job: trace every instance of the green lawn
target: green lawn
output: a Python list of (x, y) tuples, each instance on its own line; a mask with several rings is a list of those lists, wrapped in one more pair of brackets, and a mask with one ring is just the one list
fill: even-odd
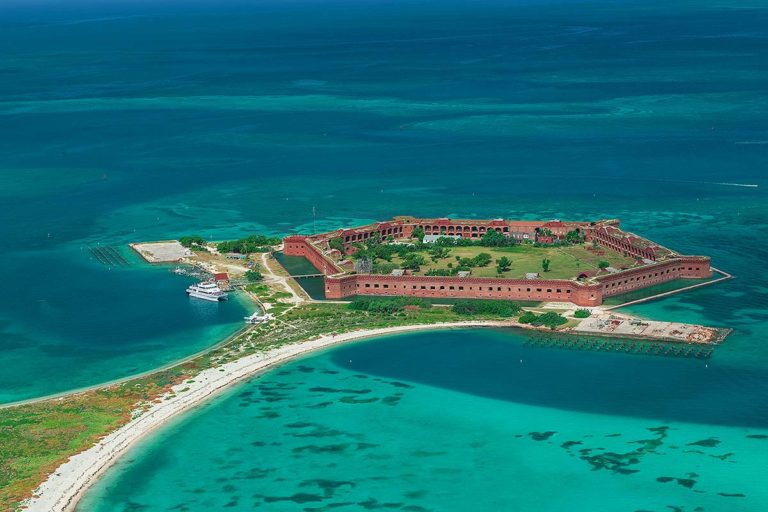
[[(586, 245), (580, 245), (557, 247), (536, 247), (527, 243), (511, 247), (495, 248), (473, 246), (450, 248), (450, 255), (446, 258), (433, 262), (426, 251), (422, 253), (427, 263), (414, 275), (424, 275), (429, 269), (447, 269), (449, 264), (458, 265), (455, 256), (471, 258), (482, 252), (490, 253), (494, 261), (487, 266), (472, 268), (472, 277), (497, 277), (496, 260), (504, 256), (512, 260), (511, 268), (501, 275), (506, 278), (525, 278), (526, 273), (537, 272), (545, 279), (569, 279), (577, 277), (580, 272), (597, 269), (598, 262), (605, 260), (614, 268), (631, 267), (636, 263), (634, 259), (601, 247), (606, 252), (601, 257), (588, 250)], [(550, 260), (550, 270), (544, 274), (541, 261), (546, 258)], [(401, 263), (401, 259), (394, 257), (393, 263)]]

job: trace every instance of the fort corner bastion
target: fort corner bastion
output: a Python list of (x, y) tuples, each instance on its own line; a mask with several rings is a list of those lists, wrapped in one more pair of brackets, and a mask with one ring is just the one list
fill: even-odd
[[(622, 230), (618, 219), (583, 222), (553, 220), (545, 221), (488, 220), (437, 218), (429, 219), (403, 216), (384, 222), (312, 235), (292, 235), (284, 238), (284, 255), (305, 257), (324, 277), (326, 299), (342, 299), (358, 295), (395, 296), (412, 296), (430, 298), (449, 298), (495, 299), (568, 302), (587, 307), (601, 305), (606, 297), (640, 289), (677, 279), (698, 279), (711, 277), (710, 257), (682, 255), (642, 237)], [(493, 230), (522, 244), (539, 247), (556, 246), (570, 233), (577, 232), (590, 251), (617, 256), (627, 263), (620, 268), (587, 268), (570, 278), (548, 279), (533, 271), (525, 276), (503, 277), (480, 277), (473, 275), (421, 275), (406, 271), (394, 271), (388, 274), (365, 273), (355, 270), (355, 265), (347, 256), (353, 254), (360, 245), (373, 237), (387, 243), (401, 244), (410, 242), (415, 229), (433, 241), (438, 236), (480, 240), (488, 231)]]

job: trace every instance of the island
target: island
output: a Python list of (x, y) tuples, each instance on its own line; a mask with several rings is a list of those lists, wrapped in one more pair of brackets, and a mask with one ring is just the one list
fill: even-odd
[[(48, 512), (73, 510), (82, 494), (121, 456), (143, 437), (176, 416), (204, 402), (235, 383), (308, 352), (369, 337), (413, 330), (487, 327), (527, 329), (530, 343), (550, 348), (618, 352), (648, 356), (708, 358), (731, 329), (639, 318), (616, 311), (621, 306), (719, 282), (732, 276), (712, 267), (707, 256), (687, 256), (620, 229), (618, 220), (568, 222), (557, 220), (536, 221), (428, 219), (398, 216), (392, 220), (317, 234), (291, 234), (282, 239), (255, 234), (239, 240), (211, 242), (193, 234), (170, 240), (129, 244), (147, 263), (166, 265), (172, 274), (192, 275), (247, 298), (257, 312), (244, 319), (242, 330), (208, 350), (152, 372), (53, 397), (46, 397), (0, 407), (0, 423), (13, 426), (5, 434), (5, 442), (15, 450), (0, 462), (7, 470), (0, 501), (5, 508)], [(312, 297), (302, 285), (309, 279), (322, 280), (322, 297)], [(292, 258), (305, 262), (299, 270), (289, 263)], [(98, 263), (111, 265), (115, 258), (101, 258)], [(613, 305), (607, 302), (619, 297), (630, 297)], [(180, 282), (180, 296), (189, 281)], [(640, 291), (649, 292), (638, 298), (631, 294)]]

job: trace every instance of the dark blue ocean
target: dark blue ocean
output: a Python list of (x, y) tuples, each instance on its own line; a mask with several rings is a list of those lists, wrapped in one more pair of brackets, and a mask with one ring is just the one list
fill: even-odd
[[(732, 281), (633, 308), (636, 314), (732, 327), (735, 332), (707, 363), (600, 354), (594, 357), (525, 348), (520, 333), (429, 334), (360, 344), (298, 363), (317, 370), (268, 374), (151, 438), (92, 494), (85, 510), (247, 509), (292, 510), (368, 509), (455, 510), (766, 510), (768, 498), (760, 483), (768, 451), (768, 327), (768, 200), (768, 4), (762, 1), (431, 1), (72, 2), (35, 0), (0, 4), (0, 265), (5, 293), (0, 294), (0, 400), (7, 402), (88, 386), (156, 367), (210, 346), (236, 330), (250, 307), (244, 302), (199, 305), (184, 296), (185, 280), (137, 260), (126, 243), (198, 233), (215, 240), (257, 232), (277, 234), (311, 230), (314, 206), (319, 230), (400, 215), (573, 219), (619, 217), (625, 227), (685, 253), (712, 255), (714, 265), (736, 275)], [(88, 247), (113, 245), (132, 261), (130, 267), (110, 268), (93, 259)], [(259, 396), (261, 385), (294, 391), (280, 401), (240, 406), (239, 392)], [(347, 390), (364, 378), (372, 402), (358, 402), (322, 388)], [(640, 446), (642, 462), (606, 469), (601, 452), (619, 453), (626, 462)], [(295, 445), (292, 423), (315, 424), (312, 442)], [(205, 469), (206, 481), (188, 487), (189, 453)], [(515, 361), (537, 359), (516, 379), (498, 361)], [(386, 399), (389, 380), (408, 384), (400, 400)], [(323, 438), (326, 429), (364, 446), (354, 446)], [(467, 344), (494, 357), (467, 359)], [(243, 445), (244, 432), (258, 432), (250, 445)]]

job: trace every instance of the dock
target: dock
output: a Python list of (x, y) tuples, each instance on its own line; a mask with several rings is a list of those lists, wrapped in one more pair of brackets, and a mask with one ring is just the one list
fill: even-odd
[(720, 343), (731, 333), (733, 329), (712, 327), (674, 322), (667, 322), (648, 320), (620, 315), (612, 312), (598, 313), (583, 320), (573, 328), (573, 333), (588, 335), (640, 340), (653, 340), (674, 343), (708, 345), (716, 345)]

